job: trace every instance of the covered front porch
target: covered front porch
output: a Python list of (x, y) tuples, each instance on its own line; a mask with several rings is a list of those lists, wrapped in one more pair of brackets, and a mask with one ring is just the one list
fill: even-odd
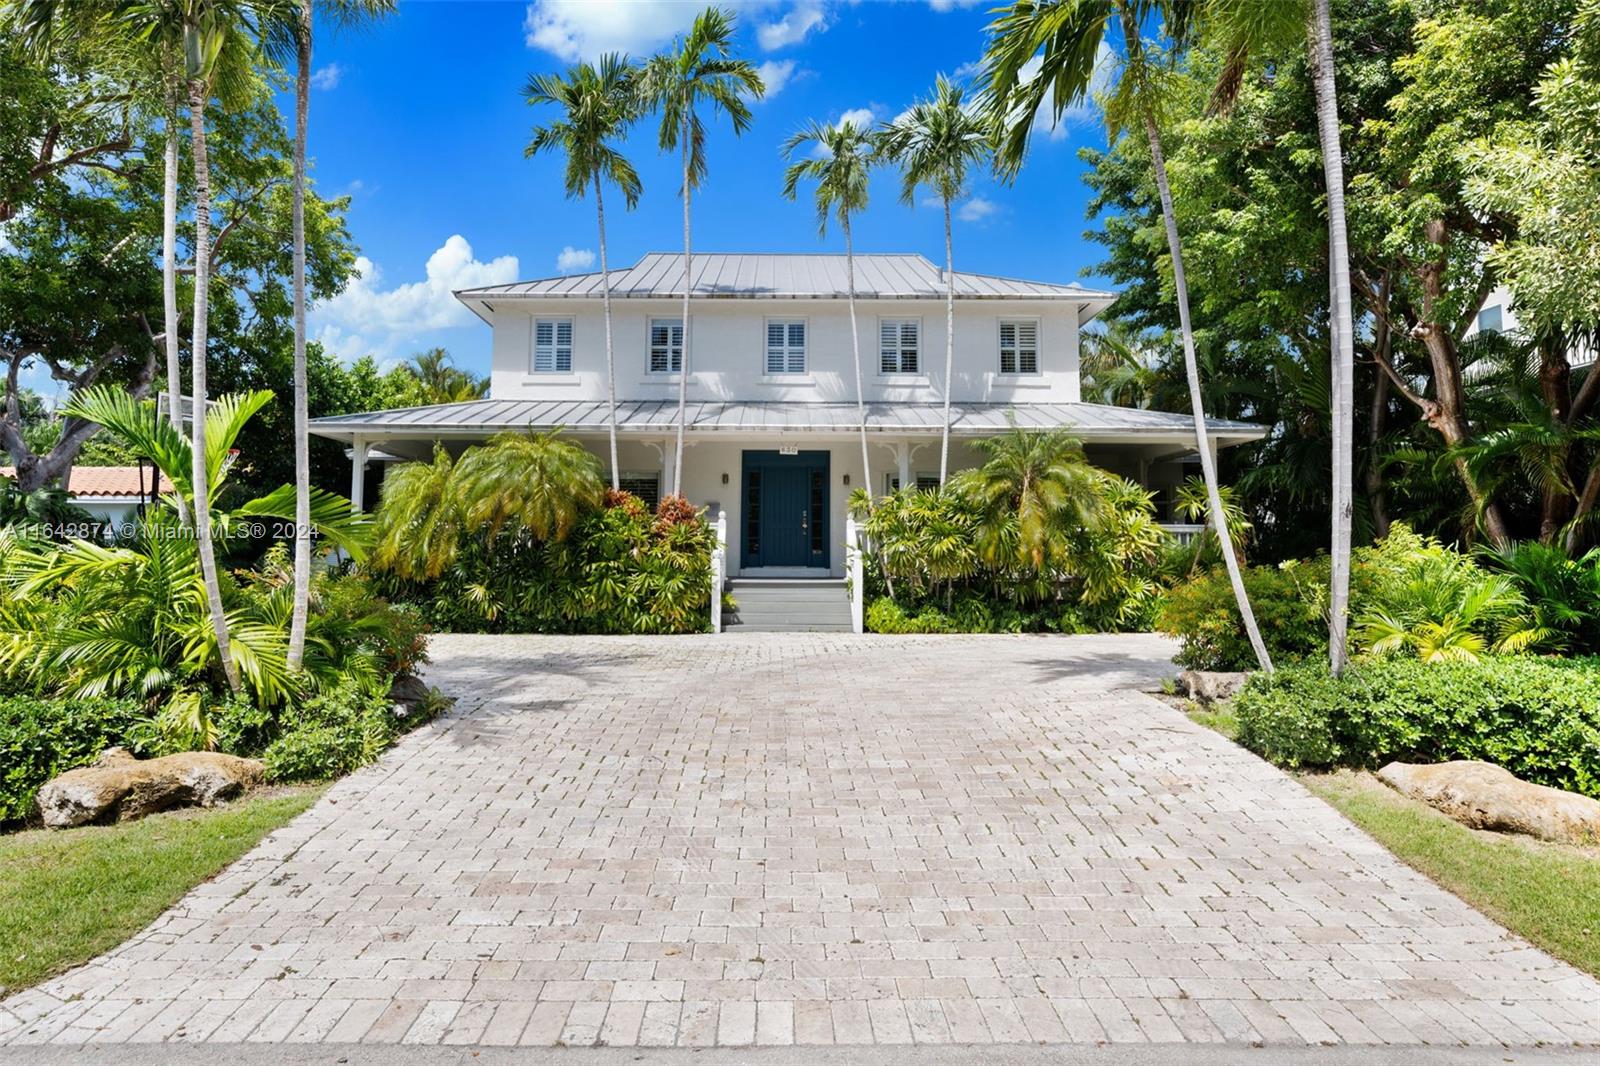
[[(846, 500), (857, 487), (868, 486), (877, 495), (906, 484), (938, 484), (943, 407), (937, 404), (872, 404), (867, 407), (869, 470), (863, 467), (855, 404), (697, 402), (687, 405), (682, 486), (673, 484), (677, 407), (669, 401), (618, 402), (618, 469), (622, 486), (650, 502), (676, 491), (725, 521), (729, 576), (845, 576)], [(983, 459), (973, 440), (1008, 431), (1013, 423), (1027, 429), (1067, 429), (1082, 441), (1089, 461), (1155, 492), (1159, 515), (1177, 536), (1192, 536), (1198, 527), (1172, 521), (1171, 491), (1193, 472), (1195, 449), (1192, 421), (1184, 415), (1081, 404), (953, 404), (950, 472), (978, 465)], [(351, 499), (359, 509), (371, 505), (385, 465), (429, 457), (436, 441), (455, 454), (504, 430), (561, 431), (609, 465), (608, 414), (604, 402), (481, 401), (317, 419), (311, 431), (349, 444), (352, 463)], [(1215, 419), (1209, 424), (1214, 448), (1260, 439), (1264, 427)]]

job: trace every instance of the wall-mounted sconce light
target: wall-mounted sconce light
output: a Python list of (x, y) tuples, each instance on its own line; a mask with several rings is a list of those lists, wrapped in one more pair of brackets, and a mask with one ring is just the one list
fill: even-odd
[(843, 484), (847, 487), (850, 483), (850, 476), (847, 472), (843, 476)]
[(725, 485), (729, 484), (730, 477), (728, 473), (724, 472), (721, 476), (721, 482)]

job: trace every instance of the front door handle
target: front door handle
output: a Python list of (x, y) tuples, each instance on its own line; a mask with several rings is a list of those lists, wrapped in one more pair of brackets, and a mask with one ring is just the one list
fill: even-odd
[(803, 533), (808, 531), (808, 512), (803, 510), (802, 515), (801, 529)]

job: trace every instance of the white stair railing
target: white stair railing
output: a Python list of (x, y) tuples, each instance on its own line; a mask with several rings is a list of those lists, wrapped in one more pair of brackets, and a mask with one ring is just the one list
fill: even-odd
[(855, 517), (847, 514), (845, 530), (846, 535), (847, 583), (849, 596), (852, 632), (858, 634), (864, 633), (864, 581), (861, 537)]
[(711, 597), (710, 610), (711, 632), (720, 634), (723, 630), (722, 615), (724, 586), (726, 579), (726, 560), (727, 526), (725, 512), (719, 510), (714, 527), (716, 535), (716, 544), (713, 550), (710, 563), (711, 575)]

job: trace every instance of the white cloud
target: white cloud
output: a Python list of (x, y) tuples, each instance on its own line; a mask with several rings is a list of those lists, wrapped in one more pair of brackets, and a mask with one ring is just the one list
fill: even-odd
[(356, 275), (342, 292), (314, 308), (319, 342), (346, 361), (371, 352), (381, 358), (392, 356), (399, 347), (412, 345), (419, 334), (471, 324), (473, 316), (453, 295), (453, 290), (513, 282), (518, 274), (518, 258), (507, 255), (485, 262), (475, 258), (469, 242), (459, 234), (450, 236), (427, 260), (424, 280), (384, 288), (382, 271), (365, 255), (356, 259)]
[(838, 126), (849, 122), (860, 128), (871, 126), (876, 119), (876, 109), (870, 105), (866, 107), (851, 109), (843, 112), (839, 117)]
[(974, 196), (959, 207), (956, 213), (960, 220), (966, 222), (981, 222), (991, 217), (1001, 211), (999, 205), (981, 196)]
[(766, 61), (760, 64), (757, 71), (765, 87), (764, 99), (769, 99), (777, 95), (796, 75), (796, 61), (791, 59), (778, 61)]
[(981, 72), (982, 62), (975, 60), (959, 64), (952, 73), (952, 78), (957, 81), (964, 81), (974, 78)]
[(331, 90), (338, 87), (346, 71), (339, 63), (334, 62), (314, 70), (310, 79), (311, 86), (315, 89), (322, 90)]
[(593, 60), (608, 52), (621, 52), (640, 57), (689, 28), (700, 9), (698, 5), (685, 2), (640, 2), (636, 0), (536, 0), (527, 6), (524, 24), (526, 44), (570, 61), (580, 59)]
[(971, 8), (977, 6), (985, 0), (929, 0), (929, 7), (933, 10), (939, 12), (947, 12), (958, 9)]
[(567, 244), (557, 256), (556, 264), (558, 272), (565, 275), (576, 272), (589, 270), (593, 265), (596, 257), (594, 251), (589, 249), (579, 249)]
[(757, 40), (763, 50), (771, 51), (802, 42), (812, 31), (826, 28), (826, 16), (820, 3), (803, 2), (798, 4), (781, 18), (774, 22), (762, 23), (757, 30)]

